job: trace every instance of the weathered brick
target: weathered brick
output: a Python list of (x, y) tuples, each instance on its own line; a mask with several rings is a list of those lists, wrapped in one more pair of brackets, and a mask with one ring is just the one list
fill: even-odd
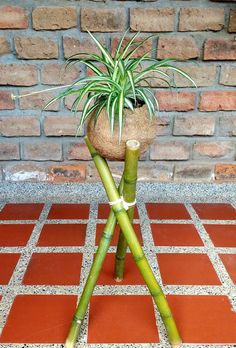
[[(65, 58), (69, 58), (72, 56), (82, 52), (87, 53), (100, 54), (100, 51), (94, 41), (88, 36), (78, 37), (80, 38), (64, 36), (63, 39), (64, 56)], [(105, 40), (104, 36), (99, 35), (95, 35), (96, 38), (104, 45), (105, 45)]]
[(177, 116), (175, 117), (173, 133), (175, 135), (179, 135), (190, 136), (199, 135), (210, 136), (214, 134), (215, 130), (215, 118), (211, 116), (200, 116), (198, 115), (190, 116), (180, 115), (182, 116)]
[(8, 40), (4, 37), (0, 37), (0, 56), (6, 54), (7, 54), (11, 52), (10, 44)]
[(32, 11), (33, 28), (36, 30), (56, 30), (72, 28), (77, 26), (77, 15), (76, 8), (68, 7), (62, 7), (56, 6), (52, 7), (49, 6), (45, 7), (39, 7)]
[(236, 32), (236, 10), (231, 10), (230, 13), (229, 22), (228, 31), (231, 32)]
[(0, 110), (10, 110), (15, 109), (15, 103), (12, 98), (11, 96), (11, 92), (9, 91), (4, 91), (0, 90)]
[(195, 105), (195, 93), (187, 92), (179, 92), (163, 91), (159, 91), (157, 92), (156, 93), (156, 97), (159, 103), (159, 107), (161, 111), (189, 111), (194, 109)]
[(20, 159), (19, 146), (19, 144), (15, 143), (2, 143), (1, 141), (0, 146), (0, 160), (16, 160)]
[[(141, 56), (152, 49), (152, 41), (153, 40), (149, 39), (140, 47), (137, 50), (132, 56), (134, 58), (140, 57)], [(113, 37), (111, 43), (111, 52), (113, 56), (115, 55), (115, 51), (118, 45), (120, 38), (121, 37)], [(121, 49), (121, 51), (130, 40), (130, 37), (125, 37), (122, 44)], [(143, 36), (139, 36), (135, 41), (135, 42), (140, 43), (146, 38)], [(134, 47), (133, 45), (131, 48), (127, 53), (128, 53), (135, 48)], [(150, 57), (151, 56), (151, 52), (148, 56)]]
[(199, 50), (197, 46), (196, 42), (193, 37), (187, 36), (169, 36), (167, 37), (160, 37), (158, 41), (157, 52), (157, 58), (160, 59), (173, 58), (173, 57), (179, 60), (184, 60), (193, 59), (199, 57)]
[(221, 66), (220, 83), (221, 84), (228, 86), (236, 86), (236, 66), (227, 65), (222, 67)]
[[(101, 182), (101, 180), (97, 170), (93, 162), (87, 162), (86, 181), (89, 182)], [(123, 170), (123, 166), (124, 164), (123, 162), (115, 161), (110, 161), (112, 162), (108, 162), (109, 167), (112, 173), (114, 180), (118, 183), (121, 177), (121, 174)]]
[(115, 32), (124, 31), (126, 28), (126, 13), (124, 8), (100, 9), (98, 8), (81, 8), (81, 30), (86, 31), (88, 30), (92, 32)]
[(48, 167), (48, 181), (57, 183), (70, 182), (81, 182), (85, 181), (86, 175), (86, 164), (82, 163), (78, 164), (68, 164), (56, 165), (52, 165)]
[(236, 110), (236, 91), (206, 91), (208, 92), (203, 92), (200, 97), (199, 108), (200, 111), (208, 111), (229, 110)]
[[(45, 117), (44, 124), (44, 132), (46, 136), (75, 136), (77, 133), (78, 126), (79, 122), (79, 118), (75, 117), (74, 118), (72, 114), (71, 116), (57, 117), (59, 116), (51, 116)], [(83, 135), (83, 130), (78, 134), (79, 135)]]
[(172, 129), (172, 123), (170, 117), (164, 116), (160, 117), (157, 117), (157, 128), (156, 133), (158, 136), (171, 135)]
[(86, 145), (82, 143), (74, 142), (72, 143), (70, 143), (67, 152), (67, 159), (70, 160), (91, 160), (91, 156)]
[(225, 115), (219, 118), (219, 135), (224, 136), (236, 136), (236, 116), (225, 116)]
[(42, 142), (32, 143), (25, 143), (23, 146), (23, 159), (26, 160), (30, 160), (45, 161), (50, 160), (57, 161), (61, 161), (62, 159), (62, 149), (61, 144), (57, 143), (51, 143), (40, 141)]
[(231, 181), (236, 181), (236, 164), (217, 164), (215, 168), (215, 180), (219, 182), (223, 182), (228, 181), (233, 182)]
[(3, 85), (25, 86), (32, 86), (37, 84), (38, 83), (37, 78), (37, 70), (35, 65), (17, 64), (4, 64), (0, 65), (0, 83)]
[[(71, 96), (67, 96), (64, 100), (65, 107), (69, 110), (71, 110), (74, 102), (77, 96), (75, 95), (69, 95)], [(78, 111), (82, 111), (84, 104), (86, 100), (84, 97), (78, 107)]]
[(47, 180), (47, 174), (44, 167), (38, 164), (34, 163), (28, 163), (22, 162), (18, 164), (12, 164), (5, 167), (3, 171), (5, 175), (5, 180), (11, 182), (25, 181), (34, 182), (42, 182)]
[(185, 160), (189, 159), (189, 154), (190, 156), (189, 150), (189, 146), (186, 142), (180, 141), (175, 141), (169, 140), (171, 141), (157, 141), (153, 144), (151, 145), (150, 156), (151, 160)]
[(9, 6), (5, 5), (7, 6), (0, 6), (0, 14), (1, 12), (0, 21), (0, 28), (3, 29), (24, 29), (28, 28), (28, 18), (25, 9), (21, 7), (17, 6)]
[(138, 8), (130, 8), (130, 27), (132, 31), (151, 32), (166, 32), (173, 31), (174, 27), (175, 13), (175, 8), (144, 8), (146, 9)]
[(198, 163), (191, 163), (191, 162), (186, 164), (184, 163), (179, 164), (181, 163), (175, 165), (174, 177), (174, 181), (179, 182), (210, 182), (213, 180), (214, 174), (214, 167), (212, 164)]
[(65, 65), (63, 64), (46, 64), (48, 65), (43, 65), (41, 71), (41, 80), (42, 84), (56, 85), (60, 85), (69, 84), (71, 83), (79, 77), (80, 69), (76, 66), (72, 66), (69, 70), (65, 70)]
[(234, 155), (235, 151), (233, 142), (228, 142), (226, 141), (222, 142), (218, 141), (220, 142), (210, 142), (212, 143), (204, 142), (200, 142), (193, 145), (193, 158), (196, 159), (202, 159), (206, 158), (215, 159), (221, 158), (222, 159), (234, 159)]
[(40, 124), (39, 119), (33, 116), (3, 116), (5, 117), (0, 117), (0, 134), (3, 136), (13, 137), (16, 136), (40, 136)]
[[(198, 88), (199, 87), (206, 87), (211, 86), (215, 84), (216, 74), (216, 66), (212, 65), (206, 65), (208, 66), (198, 64), (179, 65), (178, 63), (178, 67), (184, 70), (194, 81)], [(177, 73), (175, 73), (175, 83), (177, 87), (194, 87), (193, 83), (186, 78)]]
[(236, 60), (236, 40), (228, 38), (219, 38), (217, 39), (207, 39), (204, 44), (204, 52), (203, 59), (206, 60)]
[(152, 161), (151, 163), (141, 162), (139, 164), (138, 171), (138, 175), (139, 181), (150, 181), (167, 182), (172, 180), (173, 176), (173, 164), (165, 163), (161, 163)]
[(224, 8), (183, 8), (180, 10), (179, 31), (203, 31), (208, 30), (217, 31), (221, 30), (224, 26)]
[(19, 36), (14, 38), (16, 52), (18, 58), (29, 59), (49, 59), (58, 58), (58, 46), (56, 42), (52, 40), (46, 38), (38, 37), (19, 37)]
[[(31, 109), (40, 109), (40, 110), (44, 109), (46, 105), (55, 95), (51, 93), (45, 92), (40, 92), (42, 93), (33, 94), (20, 99), (20, 109), (24, 110)], [(48, 111), (58, 111), (59, 109), (59, 102), (57, 101), (50, 105), (45, 109)], [(22, 90), (22, 94), (34, 92), (32, 91), (28, 91), (24, 90), (23, 92)]]

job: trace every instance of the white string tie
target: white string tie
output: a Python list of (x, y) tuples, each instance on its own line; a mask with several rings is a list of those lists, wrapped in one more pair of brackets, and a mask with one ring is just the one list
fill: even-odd
[(122, 203), (125, 210), (128, 210), (129, 209), (136, 204), (136, 199), (132, 202), (126, 202), (123, 197), (122, 195), (120, 198), (115, 201), (109, 202), (109, 204), (111, 207), (116, 204), (121, 203)]

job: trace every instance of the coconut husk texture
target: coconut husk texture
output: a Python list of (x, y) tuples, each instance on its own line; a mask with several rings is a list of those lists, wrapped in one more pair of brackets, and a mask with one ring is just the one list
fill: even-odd
[(118, 124), (115, 123), (113, 135), (111, 134), (109, 122), (107, 115), (106, 109), (103, 109), (99, 115), (95, 127), (93, 116), (91, 116), (87, 124), (87, 134), (90, 141), (100, 155), (109, 160), (124, 160), (125, 156), (125, 146), (127, 140), (136, 140), (140, 142), (140, 156), (148, 149), (149, 145), (153, 142), (156, 135), (157, 122), (156, 117), (150, 118), (146, 105), (134, 109), (134, 111), (128, 109), (124, 109), (125, 118), (121, 142), (119, 142), (119, 133)]

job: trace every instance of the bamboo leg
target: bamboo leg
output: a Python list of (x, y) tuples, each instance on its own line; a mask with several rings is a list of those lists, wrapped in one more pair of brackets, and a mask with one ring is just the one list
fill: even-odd
[[(79, 335), (86, 311), (99, 275), (108, 249), (111, 241), (116, 224), (116, 218), (114, 212), (111, 210), (105, 227), (102, 236), (91, 268), (86, 282), (75, 313), (73, 318), (69, 332), (65, 344), (65, 348), (72, 348), (75, 346), (78, 335)], [(122, 192), (123, 188), (123, 177), (118, 191)]]
[(116, 202), (112, 208), (116, 216), (118, 222), (126, 239), (135, 261), (157, 306), (168, 334), (169, 340), (172, 346), (179, 346), (182, 342), (172, 314), (170, 308), (161, 288), (156, 279), (145, 256), (130, 222), (127, 214), (123, 207), (123, 205), (120, 201), (120, 197), (109, 169), (105, 160), (97, 154), (87, 137), (85, 137), (85, 141), (95, 163), (110, 202)]
[[(134, 140), (127, 141), (127, 150), (125, 155), (124, 178), (123, 199), (124, 197), (125, 202), (130, 203), (134, 202), (136, 197), (136, 188), (137, 176), (138, 162), (140, 143)], [(114, 277), (117, 282), (122, 282), (124, 275), (125, 259), (127, 250), (127, 242), (121, 229), (120, 230), (119, 237), (116, 254), (115, 263), (115, 268)], [(131, 206), (127, 211), (131, 224), (133, 222), (134, 206)]]

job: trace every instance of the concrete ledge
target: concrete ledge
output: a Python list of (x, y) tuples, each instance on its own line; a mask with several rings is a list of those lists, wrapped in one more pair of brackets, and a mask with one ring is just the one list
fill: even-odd
[[(101, 183), (71, 184), (53, 184), (31, 183), (0, 183), (0, 201), (9, 202), (75, 202), (91, 202), (92, 200), (95, 202), (107, 201), (105, 191)], [(137, 186), (137, 200), (145, 199), (147, 201), (172, 202), (228, 202), (232, 203), (236, 202), (236, 184), (208, 184), (190, 183), (186, 184), (168, 183), (159, 183), (139, 182)]]

